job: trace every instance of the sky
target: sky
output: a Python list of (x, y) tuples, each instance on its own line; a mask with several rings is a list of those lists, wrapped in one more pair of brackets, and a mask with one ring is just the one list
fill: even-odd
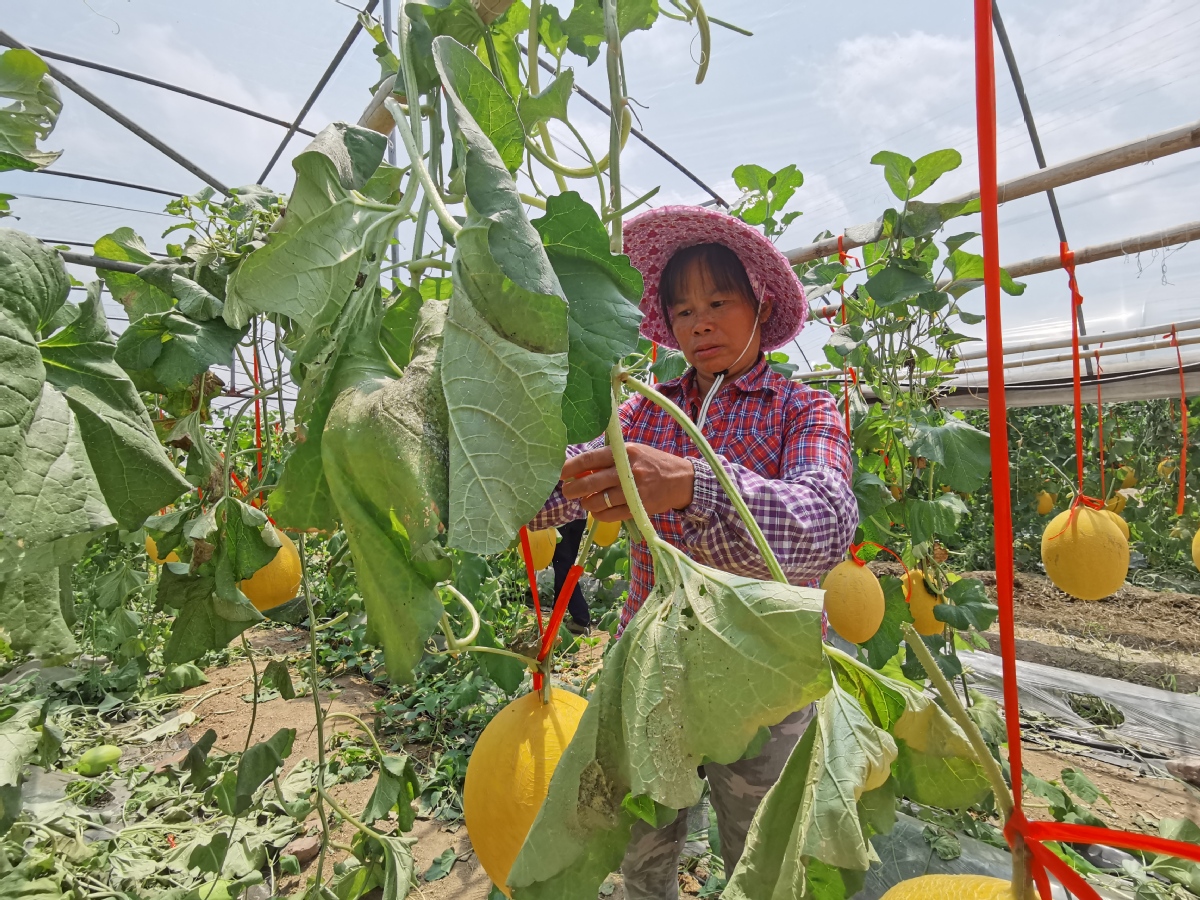
[[(965, 0), (820, 4), (787, 0), (708, 0), (708, 13), (754, 32), (752, 38), (714, 27), (712, 61), (704, 84), (695, 85), (695, 29), (667, 20), (625, 41), (626, 74), (641, 130), (730, 201), (739, 195), (730, 173), (743, 162), (775, 169), (794, 162), (806, 177), (789, 208), (804, 212), (777, 244), (785, 250), (876, 217), (894, 201), (870, 156), (884, 148), (915, 157), (946, 146), (960, 150), (964, 164), (928, 191), (925, 200), (950, 196), (976, 187), (971, 3)], [(294, 117), (354, 22), (354, 10), (334, 0), (209, 0), (202, 4), (154, 0), (0, 0), (0, 27), (28, 45), (78, 56), (212, 94), (289, 121)], [(1190, 0), (1151, 0), (1133, 5), (1112, 0), (1001, 0), (1000, 4), (1050, 164), (1200, 119), (1200, 7)], [(253, 183), (283, 136), (284, 128), (94, 70), (58, 63), (72, 76), (219, 178), (233, 185)], [(1187, 152), (1059, 189), (1058, 196), (1069, 240), (1075, 249), (1197, 220), (1200, 150)], [(0, 191), (18, 195), (8, 224), (47, 240), (89, 243), (122, 224), (134, 227), (155, 250), (165, 245), (161, 195), (29, 173), (2, 173)], [(1082, 266), (1079, 277), (1089, 331), (1107, 331), (1200, 318), (1200, 248), (1187, 248)], [(64, 89), (64, 112), (47, 146), (65, 151), (53, 168), (189, 193), (201, 187), (196, 178)], [(1069, 297), (1063, 272), (1029, 276), (1024, 296), (1003, 301), (1005, 342), (1068, 335)], [(368, 40), (361, 35), (303, 123), (314, 132), (333, 120), (356, 121), (379, 74)], [(1057, 239), (1044, 194), (1005, 204), (1000, 213), (1002, 263), (1057, 253)], [(627, 199), (660, 185), (654, 204), (703, 202), (707, 195), (648, 149), (631, 140), (621, 162)], [(1036, 164), (1010, 81), (997, 50), (997, 89), (1001, 180), (1030, 172)], [(604, 150), (608, 122), (575, 97), (572, 108), (586, 141)], [(790, 349), (794, 360), (818, 362), (829, 329), (813, 324)], [(579, 83), (601, 97), (608, 95), (603, 64), (569, 57)], [(290, 160), (309, 140), (297, 135), (265, 181), (284, 193), (291, 187)], [(982, 291), (975, 291), (963, 306), (980, 312)], [(953, 231), (979, 230), (965, 219)]]

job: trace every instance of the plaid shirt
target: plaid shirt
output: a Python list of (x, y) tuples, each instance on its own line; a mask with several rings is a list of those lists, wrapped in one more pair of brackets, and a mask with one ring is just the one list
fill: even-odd
[[(761, 356), (757, 365), (720, 389), (710, 405), (704, 431), (763, 531), (791, 584), (810, 584), (842, 560), (858, 522), (849, 445), (843, 422), (832, 397), (778, 375)], [(684, 509), (650, 516), (661, 537), (705, 565), (765, 581), (771, 577), (752, 539), (710, 467), (683, 429), (647, 398), (637, 395), (622, 405), (619, 416), (626, 442), (646, 444), (692, 461), (695, 477), (692, 503)], [(654, 583), (651, 557), (644, 543), (631, 546), (631, 583), (619, 626), (622, 632), (646, 598)], [(657, 389), (695, 419), (703, 400), (692, 368), (680, 378), (659, 384)], [(586, 516), (581, 504), (563, 497), (560, 484), (530, 527), (540, 529)], [(604, 444), (603, 436), (588, 444), (568, 448), (568, 457)]]

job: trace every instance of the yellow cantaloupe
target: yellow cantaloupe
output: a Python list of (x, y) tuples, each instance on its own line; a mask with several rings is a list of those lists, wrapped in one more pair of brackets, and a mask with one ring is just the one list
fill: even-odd
[(468, 763), (463, 792), (463, 813), (472, 848), (488, 876), (507, 896), (511, 896), (506, 879), (546, 796), (552, 775), (562, 753), (573, 736), (588, 703), (583, 697), (565, 690), (552, 689), (550, 703), (544, 704), (539, 692), (527, 694), (509, 704), (495, 716), (480, 735)]
[(249, 578), (240, 582), (240, 589), (256, 608), (261, 611), (268, 610), (294, 599), (300, 587), (302, 575), (299, 553), (291, 539), (281, 531), (275, 530), (282, 544), (272, 561), (259, 569)]
[(926, 586), (923, 572), (919, 570), (910, 570), (906, 575), (904, 581), (909, 604), (909, 609), (914, 621), (914, 627), (920, 635), (929, 636), (941, 633), (946, 624), (936, 618), (933, 611), (935, 606), (942, 602), (941, 598), (930, 592)]
[(880, 900), (1013, 900), (1015, 894), (1010, 881), (989, 876), (962, 874), (955, 875), (943, 874), (921, 876), (901, 882), (887, 891)]
[(885, 602), (882, 588), (877, 578), (869, 568), (850, 559), (839, 564), (826, 575), (822, 583), (825, 592), (824, 603), (829, 623), (840, 636), (854, 644), (862, 644), (875, 635), (883, 620), (885, 612)]
[(1124, 583), (1129, 568), (1129, 545), (1120, 528), (1110, 517), (1107, 510), (1096, 510), (1080, 505), (1077, 509), (1063, 511), (1049, 523), (1043, 533), (1041, 544), (1042, 561), (1047, 575), (1056, 587), (1073, 597), (1084, 600), (1099, 600), (1116, 592)]

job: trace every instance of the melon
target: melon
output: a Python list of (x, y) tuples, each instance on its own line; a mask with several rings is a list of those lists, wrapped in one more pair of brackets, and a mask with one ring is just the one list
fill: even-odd
[(920, 635), (929, 636), (941, 633), (945, 627), (945, 623), (936, 618), (933, 611), (935, 606), (942, 602), (941, 598), (929, 591), (926, 585), (923, 572), (919, 570), (910, 570), (906, 575), (904, 581), (909, 604), (909, 610), (914, 622), (914, 627)]
[(548, 791), (550, 780), (564, 749), (571, 740), (588, 703), (583, 697), (565, 690), (552, 689), (550, 703), (543, 703), (540, 693), (530, 693), (510, 703), (495, 716), (480, 735), (468, 763), (463, 792), (463, 812), (472, 847), (489, 878), (507, 896), (511, 896), (506, 880)]
[(935, 874), (922, 876), (901, 882), (889, 889), (880, 900), (1014, 900), (1016, 895), (1009, 880), (989, 876), (966, 874)]
[(145, 550), (151, 561), (156, 564), (161, 564), (169, 562), (178, 562), (180, 559), (176, 551), (172, 550), (164, 557), (158, 557), (156, 542), (148, 533), (145, 538)]
[(1127, 542), (1130, 537), (1129, 526), (1122, 517), (1112, 510), (1106, 509), (1104, 511), (1108, 516), (1121, 531)]
[(1072, 597), (1084, 600), (1099, 600), (1116, 592), (1124, 583), (1129, 567), (1129, 545), (1121, 530), (1105, 510), (1094, 510), (1085, 506), (1062, 512), (1047, 525), (1041, 540), (1041, 554), (1046, 573), (1054, 585)]
[(1057, 495), (1044, 491), (1040, 491), (1037, 497), (1037, 513), (1040, 515), (1047, 515), (1052, 511), (1057, 500)]
[(829, 623), (840, 636), (855, 644), (861, 644), (871, 639), (879, 629), (885, 615), (885, 602), (882, 588), (877, 578), (867, 566), (858, 564), (853, 560), (845, 560), (828, 573), (821, 584), (825, 592), (824, 603)]
[(540, 571), (552, 563), (558, 537), (558, 531), (554, 528), (537, 530), (529, 530), (528, 535), (533, 567), (535, 571)]
[(1113, 495), (1106, 503), (1106, 508), (1119, 515), (1126, 506), (1127, 500), (1126, 496), (1118, 493)]
[(1200, 530), (1198, 530), (1192, 541), (1191, 550), (1193, 562), (1196, 567), (1200, 570)]
[(259, 611), (264, 611), (274, 608), (295, 598), (300, 587), (302, 575), (300, 558), (296, 546), (286, 534), (276, 529), (281, 545), (272, 561), (259, 569), (249, 578), (240, 582), (241, 591)]
[(619, 537), (621, 528), (621, 522), (596, 522), (589, 512), (587, 525), (591, 529), (593, 525), (592, 538), (594, 544), (601, 547), (607, 547), (613, 544)]

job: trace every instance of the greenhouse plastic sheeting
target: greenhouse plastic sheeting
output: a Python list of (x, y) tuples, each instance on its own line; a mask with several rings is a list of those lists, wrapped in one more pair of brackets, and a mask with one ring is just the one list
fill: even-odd
[[(1066, 694), (1086, 694), (1100, 697), (1120, 710), (1125, 718), (1124, 724), (1104, 730), (1129, 741), (1156, 746), (1169, 753), (1193, 754), (1200, 750), (1200, 696), (1172, 692), (1029, 662), (1017, 661), (1020, 701), (1023, 708), (1035, 710), (1076, 727), (1095, 728), (1074, 712), (1066, 700)], [(964, 664), (974, 669), (977, 686), (983, 694), (1001, 700), (1001, 658), (981, 651), (960, 654)]]
[[(921, 835), (925, 824), (913, 817), (898, 814), (895, 826), (889, 834), (872, 836), (871, 842), (881, 860), (867, 872), (865, 887), (854, 896), (852, 900), (878, 900), (886, 891), (899, 882), (927, 874), (978, 874), (1007, 879), (1011, 877), (1011, 856), (1008, 852), (965, 835), (957, 834), (962, 850), (961, 856), (952, 860), (942, 860)], [(1055, 900), (1065, 900), (1070, 896), (1056, 881), (1052, 886)], [(1121, 895), (1104, 893), (1115, 900)]]

